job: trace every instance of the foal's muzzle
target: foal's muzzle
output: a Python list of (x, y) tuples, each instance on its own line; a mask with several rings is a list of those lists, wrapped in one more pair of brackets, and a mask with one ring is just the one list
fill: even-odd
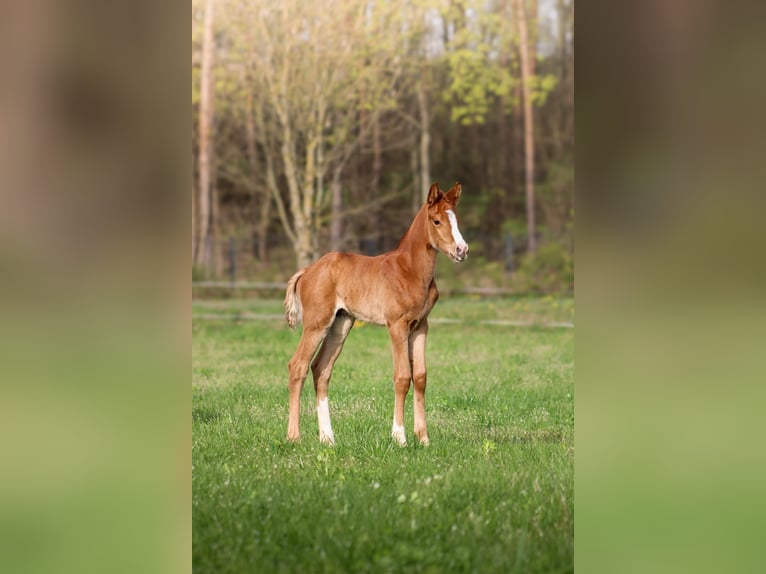
[(452, 254), (452, 259), (456, 262), (460, 262), (464, 261), (467, 257), (469, 252), (469, 246), (466, 244), (456, 246), (456, 250), (454, 254)]

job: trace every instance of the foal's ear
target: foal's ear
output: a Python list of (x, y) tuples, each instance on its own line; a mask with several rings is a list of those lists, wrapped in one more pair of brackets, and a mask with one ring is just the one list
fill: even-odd
[(434, 182), (431, 186), (427, 198), (427, 202), (430, 207), (440, 200), (444, 196), (443, 192), (439, 190), (438, 182)]
[(461, 197), (462, 191), (462, 187), (460, 183), (456, 182), (454, 186), (446, 193), (445, 197), (447, 201), (451, 203), (456, 207)]

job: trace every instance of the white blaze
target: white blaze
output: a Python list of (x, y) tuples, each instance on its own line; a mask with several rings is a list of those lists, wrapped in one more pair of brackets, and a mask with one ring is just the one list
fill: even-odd
[(451, 210), (447, 210), (446, 212), (450, 222), (453, 238), (457, 246), (463, 251), (467, 246), (467, 245), (458, 227), (457, 219), (455, 213)]

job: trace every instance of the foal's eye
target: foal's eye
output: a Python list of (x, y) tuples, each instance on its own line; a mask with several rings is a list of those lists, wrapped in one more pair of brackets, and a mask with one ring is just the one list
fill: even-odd
[(438, 226), (438, 224), (439, 226), (441, 222), (438, 220), (433, 220), (433, 223)]

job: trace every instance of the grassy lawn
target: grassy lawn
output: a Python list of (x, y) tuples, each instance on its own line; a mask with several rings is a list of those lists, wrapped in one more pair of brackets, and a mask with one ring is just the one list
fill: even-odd
[[(310, 374), (302, 398), (300, 444), (287, 444), (287, 363), (300, 337), (300, 329), (291, 332), (284, 321), (193, 320), (193, 563), (195, 572), (573, 572), (574, 540), (574, 396), (573, 379), (574, 333), (572, 328), (523, 328), (481, 324), (482, 319), (518, 319), (537, 323), (574, 320), (572, 298), (537, 298), (488, 300), (445, 298), (437, 304), (432, 317), (466, 319), (462, 322), (432, 325), (427, 348), (428, 369), (427, 416), (431, 447), (418, 446), (412, 432), (412, 392), (405, 411), (408, 445), (401, 449), (389, 439), (393, 406), (392, 362), (386, 329), (365, 325), (355, 327), (335, 368), (330, 387), (330, 407), (337, 446), (320, 446)], [(194, 301), (193, 314), (250, 312), (281, 313), (281, 300), (227, 301)]]

